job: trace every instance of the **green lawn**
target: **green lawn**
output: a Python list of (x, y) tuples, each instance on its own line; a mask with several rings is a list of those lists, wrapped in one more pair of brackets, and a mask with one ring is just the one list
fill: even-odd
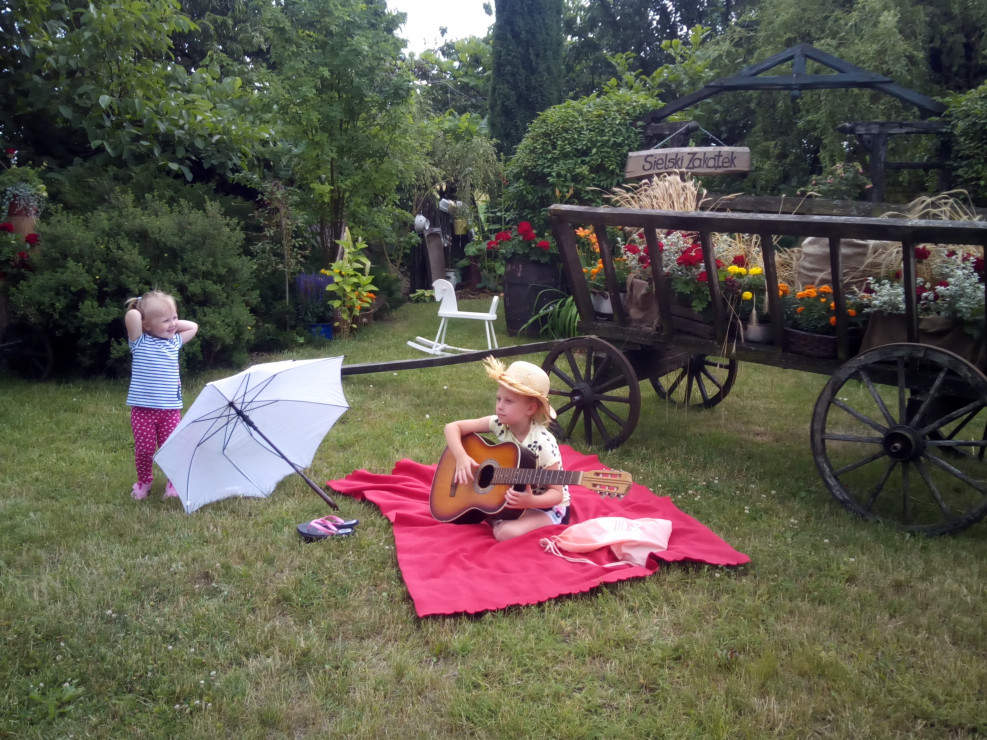
[[(738, 570), (669, 565), (649, 579), (629, 581), (575, 597), (473, 617), (417, 619), (396, 565), (390, 524), (371, 505), (340, 498), (344, 516), (362, 519), (356, 537), (304, 545), (294, 532), (297, 523), (328, 512), (324, 504), (297, 476), (285, 480), (268, 500), (230, 499), (185, 516), (175, 500), (163, 501), (161, 475), (146, 502), (128, 496), (134, 477), (125, 380), (69, 380), (36, 385), (0, 375), (0, 736), (17, 738), (112, 737), (558, 737), (562, 738), (971, 737), (987, 735), (987, 526), (982, 522), (956, 537), (914, 538), (845, 514), (819, 481), (809, 450), (808, 418), (824, 377), (745, 364), (727, 401), (705, 413), (667, 408), (644, 386), (642, 419), (628, 444), (599, 457), (675, 503), (753, 559)], [(316, 481), (342, 476), (359, 467), (385, 473), (400, 456), (431, 463), (441, 453), (445, 420), (492, 411), (493, 389), (477, 363), (436, 369), (353, 376), (343, 382), (351, 408), (328, 435), (310, 471)], [(436, 306), (410, 305), (352, 337), (295, 355), (345, 354), (347, 364), (415, 357), (404, 341), (436, 329)], [(450, 342), (476, 345), (483, 330), (464, 323), (450, 330)], [(205, 382), (238, 368), (186, 379), (187, 406)], [(488, 301), (463, 304), (476, 311)]]

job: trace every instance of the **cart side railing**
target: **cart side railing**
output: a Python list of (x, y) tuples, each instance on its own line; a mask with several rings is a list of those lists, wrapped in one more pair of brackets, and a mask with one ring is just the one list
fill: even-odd
[[(987, 247), (987, 222), (911, 220), (904, 219), (704, 212), (684, 212), (554, 205), (549, 210), (554, 237), (560, 249), (564, 271), (580, 317), (580, 330), (590, 334), (608, 330), (595, 320), (589, 285), (580, 260), (575, 229), (592, 225), (597, 236), (607, 289), (614, 313), (609, 333), (647, 345), (672, 341), (676, 327), (671, 308), (672, 294), (658, 246), (659, 232), (672, 231), (698, 233), (707, 274), (716, 275), (713, 234), (753, 234), (760, 238), (774, 344), (771, 352), (783, 353), (784, 319), (778, 291), (774, 238), (783, 236), (828, 238), (833, 294), (836, 310), (839, 357), (846, 360), (848, 349), (848, 328), (845, 288), (842, 279), (841, 239), (875, 240), (900, 243), (907, 335), (909, 343), (919, 341), (919, 319), (916, 292), (915, 247), (924, 243)], [(631, 326), (619, 296), (624, 287), (618, 284), (614, 267), (614, 249), (607, 236), (606, 227), (622, 227), (644, 232), (651, 257), (651, 277), (661, 325), (658, 332)], [(707, 281), (717, 344), (725, 346), (729, 328), (729, 316), (716, 279)]]

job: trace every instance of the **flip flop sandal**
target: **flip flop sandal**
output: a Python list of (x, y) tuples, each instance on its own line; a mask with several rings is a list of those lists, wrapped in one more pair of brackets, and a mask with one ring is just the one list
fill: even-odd
[(297, 531), (306, 543), (325, 539), (335, 536), (345, 536), (352, 535), (355, 530), (351, 527), (340, 527), (324, 518), (297, 525)]
[(330, 515), (313, 521), (328, 522), (333, 524), (339, 528), (352, 528), (356, 526), (360, 523), (358, 519), (346, 520), (334, 515)]

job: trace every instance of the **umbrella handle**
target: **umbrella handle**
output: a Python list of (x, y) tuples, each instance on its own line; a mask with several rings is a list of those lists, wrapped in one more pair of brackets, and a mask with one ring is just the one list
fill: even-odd
[(339, 506), (313, 481), (296, 465), (291, 461), (286, 459), (292, 466), (295, 470), (316, 493), (334, 510), (339, 510)]

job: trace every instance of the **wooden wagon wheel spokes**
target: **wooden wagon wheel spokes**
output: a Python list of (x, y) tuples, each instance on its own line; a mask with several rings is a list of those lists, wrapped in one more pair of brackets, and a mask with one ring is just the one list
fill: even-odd
[(829, 490), (845, 508), (867, 518), (887, 522), (907, 531), (933, 535), (956, 532), (980, 520), (987, 512), (987, 465), (983, 459), (987, 441), (987, 377), (967, 361), (952, 352), (921, 344), (893, 344), (875, 348), (856, 357), (837, 370), (818, 397), (812, 417), (811, 440), (815, 461)]
[(707, 409), (719, 404), (729, 393), (733, 386), (737, 376), (738, 364), (734, 359), (718, 358), (700, 354), (691, 354), (683, 364), (669, 371), (651, 376), (650, 381), (656, 393), (659, 397), (676, 405), (688, 408)]
[(587, 444), (594, 444), (596, 439), (607, 449), (614, 449), (628, 439), (638, 421), (640, 410), (640, 389), (634, 370), (627, 358), (613, 345), (594, 337), (584, 337), (566, 341), (549, 352), (542, 365), (552, 381), (551, 397), (558, 416), (557, 422), (563, 438), (571, 440), (579, 429)]

